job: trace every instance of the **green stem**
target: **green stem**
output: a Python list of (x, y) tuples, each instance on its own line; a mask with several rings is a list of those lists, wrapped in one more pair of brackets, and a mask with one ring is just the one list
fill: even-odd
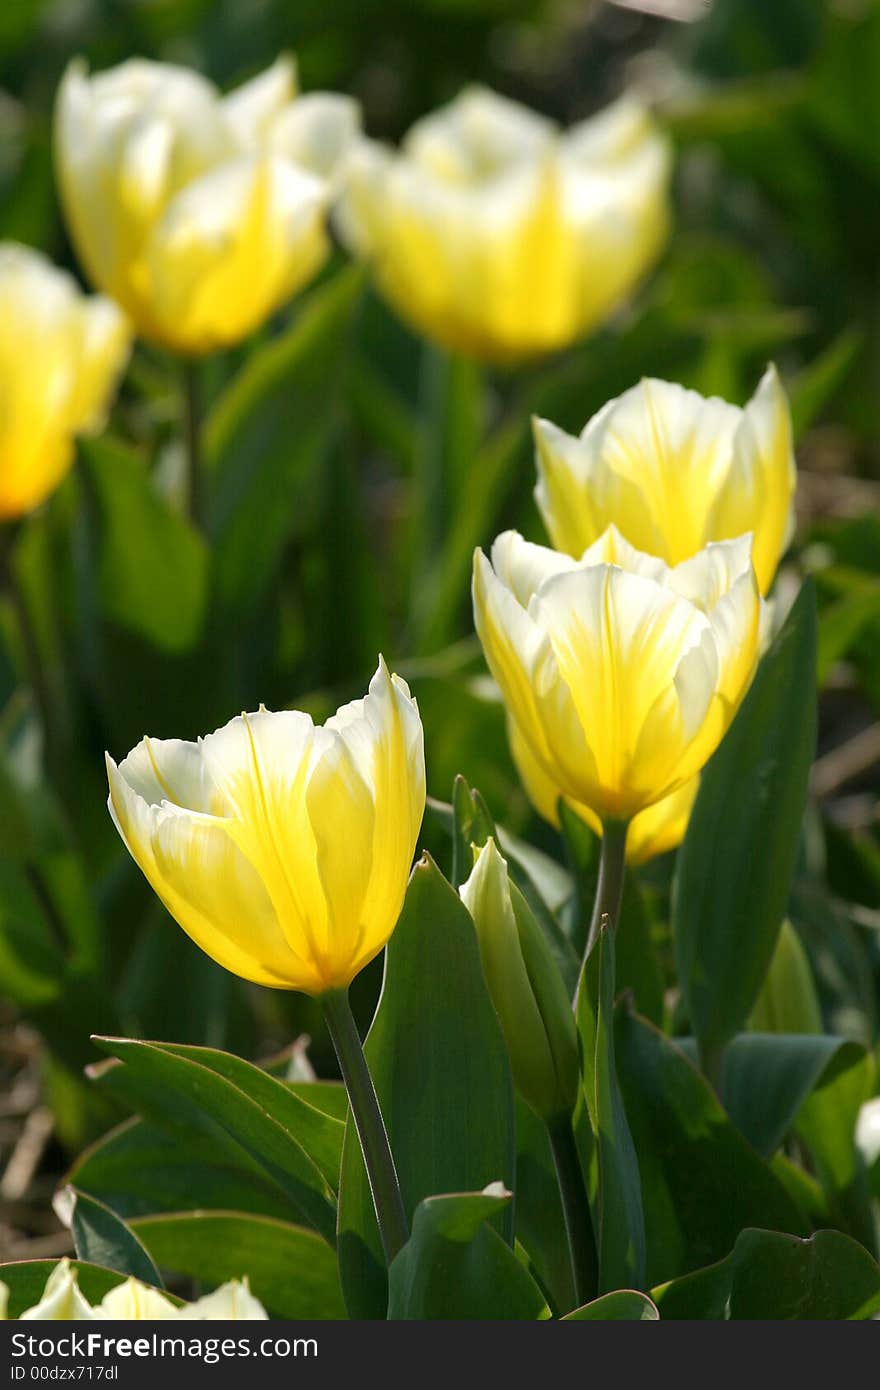
[(603, 831), (598, 880), (585, 955), (589, 955), (597, 939), (601, 925), (605, 920), (612, 930), (616, 929), (619, 917), (625, 873), (625, 854), (628, 825), (627, 821), (607, 820), (603, 824)]
[(196, 359), (185, 358), (182, 365), (183, 383), (183, 427), (186, 464), (187, 488), (187, 502), (190, 519), (194, 526), (200, 527), (203, 520), (203, 500), (201, 441), (201, 410), (199, 365)]
[(598, 1291), (598, 1263), (590, 1209), (570, 1119), (564, 1115), (547, 1126), (550, 1143), (560, 1191), (571, 1265), (576, 1306), (580, 1307), (595, 1297)]
[(326, 1024), (338, 1058), (363, 1156), (386, 1260), (388, 1266), (408, 1239), (408, 1225), (387, 1133), (350, 1004), (347, 990), (333, 990), (321, 997)]
[(57, 732), (55, 727), (50, 685), (43, 658), (37, 633), (32, 621), (28, 604), (18, 579), (12, 555), (13, 531), (7, 530), (0, 533), (0, 586), (6, 594), (16, 622), (23, 651), (26, 674), (43, 730), (47, 760), (52, 761), (57, 749)]
[(716, 1094), (720, 1097), (721, 1087), (724, 1046), (712, 1043), (700, 1042), (699, 1047), (699, 1053), (700, 1067)]

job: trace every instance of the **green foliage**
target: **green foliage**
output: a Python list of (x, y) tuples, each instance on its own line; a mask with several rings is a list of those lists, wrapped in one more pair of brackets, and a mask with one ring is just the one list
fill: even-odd
[(169, 1215), (143, 1216), (132, 1223), (132, 1229), (160, 1268), (215, 1286), (247, 1275), (253, 1293), (273, 1316), (286, 1319), (339, 1318), (344, 1314), (334, 1249), (312, 1231), (272, 1218), (245, 1213), (192, 1211)]
[(542, 1294), (511, 1248), (487, 1221), (510, 1203), (511, 1193), (489, 1187), (481, 1192), (434, 1196), (423, 1200), (415, 1211), (411, 1238), (389, 1269), (389, 1319), (535, 1319), (549, 1316)]
[[(500, 1028), (483, 981), (473, 923), (463, 903), (427, 857), (414, 869), (401, 919), (388, 947), (382, 993), (365, 1049), (393, 1151), (405, 1206), (411, 1218), (422, 1201), (439, 1193), (479, 1191), (489, 1183), (500, 1182), (513, 1191), (515, 1155), (513, 1096), (509, 1065)], [(388, 1298), (374, 1211), (354, 1128), (347, 1126), (339, 1198), (339, 1255), (342, 1281), (351, 1317), (383, 1317)], [(508, 1243), (513, 1233), (511, 1204), (505, 1202), (493, 1220)]]
[(125, 1222), (108, 1207), (94, 1198), (73, 1188), (68, 1188), (63, 1196), (71, 1203), (69, 1219), (78, 1259), (109, 1268), (153, 1286), (162, 1287), (161, 1277), (145, 1248)]
[(619, 1084), (615, 1054), (614, 1003), (614, 934), (603, 926), (588, 959), (576, 1001), (581, 1046), (583, 1089), (592, 1129), (589, 1186), (599, 1265), (599, 1285), (603, 1292), (631, 1284), (641, 1285), (645, 1277), (645, 1221), (638, 1160)]
[[(391, 140), (469, 81), (485, 81), (565, 123), (602, 103), (644, 59), (667, 75), (656, 107), (676, 147), (675, 233), (658, 269), (611, 323), (554, 358), (491, 368), (416, 339), (337, 250), (315, 284), (245, 343), (197, 364), (206, 504), (202, 518), (186, 517), (179, 362), (139, 343), (105, 432), (78, 442), (75, 468), (42, 508), (3, 530), (0, 610), (0, 1070), (16, 1096), (40, 1085), (55, 1128), (34, 1188), (39, 1206), (56, 1180), (84, 1294), (95, 1303), (126, 1274), (186, 1291), (243, 1276), (275, 1317), (656, 1319), (869, 1318), (880, 1308), (880, 1162), (855, 1144), (858, 1116), (880, 1087), (880, 855), (876, 729), (880, 713), (880, 437), (877, 201), (880, 190), (880, 2), (718, 0), (692, 25), (628, 15), (625, 26), (543, 0), (428, 0), (372, 6), (369, 25), (352, 0), (267, 0), (259, 6), (94, 2), (67, 8), (25, 0), (0, 8), (0, 236), (39, 246), (76, 272), (55, 191), (49, 119), (59, 74), (77, 51), (98, 69), (134, 55), (189, 61), (227, 87), (295, 47), (304, 89), (345, 88), (364, 100), (366, 129)], [(788, 616), (703, 781), (681, 850), (628, 871), (617, 935), (603, 933), (588, 962), (577, 1006), (583, 1094), (573, 1125), (599, 1249), (601, 1297), (576, 1297), (560, 1184), (545, 1126), (513, 1091), (508, 1054), (458, 889), (491, 834), (529, 911), (529, 943), (558, 1004), (576, 995), (598, 867), (598, 837), (564, 805), (561, 835), (534, 815), (508, 753), (504, 710), (475, 642), (468, 598), (473, 551), (510, 526), (544, 541), (533, 498), (533, 413), (576, 433), (610, 399), (651, 374), (743, 402), (772, 356), (790, 396), (800, 467), (798, 527), (771, 597)], [(228, 978), (176, 928), (128, 858), (106, 811), (105, 749), (119, 760), (143, 733), (195, 739), (246, 707), (307, 708), (319, 720), (362, 692), (380, 649), (411, 685), (423, 716), (430, 796), (417, 865), (388, 954), (358, 977), (353, 995), (402, 1187), (411, 1238), (386, 1272), (363, 1161), (316, 1002)], [(0, 1265), (13, 1317), (39, 1299), (53, 1261)], [(46, 1224), (25, 1202), (15, 1204), (16, 1244)], [(297, 1062), (255, 1063), (298, 1037)]]
[(747, 1229), (740, 1234), (730, 1255), (715, 1265), (652, 1290), (662, 1319), (774, 1320), (861, 1319), (870, 1318), (880, 1305), (880, 1267), (856, 1242), (834, 1231), (821, 1231), (805, 1240), (775, 1232)]
[(672, 920), (678, 974), (692, 1025), (703, 1049), (722, 1047), (748, 1017), (771, 961), (790, 892), (816, 735), (815, 675), (816, 641), (812, 590), (806, 586), (759, 669), (729, 732), (702, 775), (698, 794), (678, 860)]

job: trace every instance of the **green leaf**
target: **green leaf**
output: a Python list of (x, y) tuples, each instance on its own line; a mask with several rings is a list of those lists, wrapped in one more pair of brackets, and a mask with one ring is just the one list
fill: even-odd
[(656, 1305), (645, 1294), (632, 1290), (618, 1290), (603, 1295), (589, 1303), (565, 1315), (561, 1320), (620, 1320), (633, 1321), (656, 1320), (660, 1317)]
[(295, 1319), (336, 1319), (345, 1317), (333, 1248), (312, 1231), (277, 1220), (235, 1212), (206, 1213), (194, 1211), (171, 1216), (151, 1216), (133, 1222), (133, 1228), (159, 1266), (168, 1271), (203, 1282), (212, 1289), (231, 1279), (248, 1278), (252, 1291), (272, 1317)]
[(703, 1048), (718, 1049), (741, 1028), (751, 1011), (772, 957), (789, 897), (816, 736), (816, 635), (814, 591), (807, 583), (762, 663), (728, 734), (702, 774), (699, 792), (678, 858), (673, 901), (673, 933), (678, 974), (692, 1026)]
[(737, 1130), (707, 1082), (674, 1042), (626, 1008), (619, 1008), (616, 1032), (618, 1073), (640, 1168), (646, 1227), (648, 1276), (650, 1285), (705, 1265), (728, 1254), (740, 1230), (747, 1225), (764, 1225), (803, 1234), (809, 1227), (781, 1181)]
[(65, 1203), (69, 1202), (70, 1226), (78, 1258), (114, 1270), (160, 1288), (164, 1286), (157, 1269), (141, 1242), (121, 1218), (107, 1206), (93, 1197), (70, 1186), (63, 1194)]
[(856, 588), (822, 609), (819, 620), (818, 677), (820, 688), (824, 687), (835, 665), (847, 656), (866, 630), (880, 619), (880, 584), (873, 578), (865, 578)]
[(652, 1290), (652, 1295), (663, 1319), (772, 1320), (867, 1319), (880, 1307), (880, 1267), (862, 1247), (848, 1237), (832, 1230), (819, 1231), (806, 1240), (774, 1231), (746, 1229), (738, 1237), (731, 1253), (718, 1263)]
[(153, 1123), (131, 1118), (86, 1149), (77, 1159), (66, 1180), (103, 1201), (125, 1219), (144, 1215), (185, 1210), (196, 1196), (201, 1209), (232, 1209), (289, 1219), (293, 1208), (288, 1198), (241, 1152), (241, 1162), (236, 1164), (233, 1144), (218, 1145), (215, 1139), (190, 1128), (183, 1137), (166, 1133)]
[(796, 1133), (807, 1149), (818, 1177), (828, 1197), (833, 1219), (869, 1248), (877, 1252), (877, 1230), (871, 1204), (870, 1186), (863, 1157), (855, 1141), (856, 1124), (861, 1107), (875, 1093), (876, 1067), (872, 1055), (851, 1044), (836, 1054), (815, 1088), (803, 1103), (795, 1124)]
[(574, 1301), (571, 1264), (558, 1182), (546, 1126), (521, 1099), (516, 1100), (516, 1140), (517, 1144), (515, 1209), (516, 1239), (528, 1255), (533, 1272), (547, 1293), (551, 1304), (557, 1312), (571, 1307)]
[[(475, 1192), (497, 1180), (512, 1188), (515, 1166), (513, 1092), (504, 1040), (483, 980), (474, 926), (465, 906), (427, 855), (414, 869), (399, 923), (387, 949), (382, 995), (364, 1047), (389, 1135), (405, 1205), (410, 1218), (423, 1198), (450, 1191)], [(339, 1260), (344, 1293), (351, 1317), (384, 1318), (387, 1302), (386, 1276), (371, 1198), (355, 1132), (346, 1128), (339, 1196)], [(509, 1205), (498, 1216), (505, 1239), (511, 1239), (513, 1214)]]
[(865, 335), (856, 328), (849, 326), (830, 342), (819, 355), (797, 374), (787, 385), (791, 409), (794, 438), (798, 441), (844, 383), (863, 345)]
[(243, 615), (251, 611), (276, 573), (283, 547), (296, 527), (306, 528), (316, 493), (318, 472), (336, 429), (336, 406), (348, 357), (348, 345), (363, 286), (363, 271), (350, 266), (311, 293), (289, 330), (252, 354), (211, 411), (204, 428), (205, 459), (212, 477), (208, 530), (214, 542), (217, 591), (225, 614)]
[[(9, 1300), (7, 1313), (8, 1319), (18, 1319), (25, 1310), (36, 1305), (42, 1297), (46, 1282), (58, 1264), (58, 1259), (35, 1259), (25, 1261), (0, 1264), (0, 1282), (5, 1283), (9, 1290)], [(125, 1281), (127, 1276), (116, 1271), (78, 1260), (71, 1260), (70, 1265), (77, 1275), (79, 1289), (91, 1305), (99, 1303), (109, 1291)], [(174, 1300), (173, 1296), (165, 1294)]]
[(736, 1037), (725, 1050), (721, 1076), (721, 1094), (724, 1105), (737, 1127), (762, 1155), (770, 1158), (791, 1128), (802, 1105), (826, 1075), (836, 1076), (862, 1063), (865, 1056), (864, 1048), (840, 1038), (825, 1035), (745, 1033)]
[(183, 652), (194, 646), (202, 629), (208, 586), (208, 552), (202, 539), (185, 520), (170, 510), (155, 489), (143, 462), (125, 447), (105, 437), (82, 443), (83, 473), (92, 515), (97, 562), (98, 600), (102, 617), (144, 638), (164, 651)]
[(770, 966), (751, 1014), (750, 1027), (757, 1032), (787, 1034), (820, 1034), (823, 1030), (822, 1014), (808, 956), (795, 927), (787, 918), (782, 925)]
[(590, 1178), (590, 1193), (599, 1265), (599, 1287), (602, 1292), (645, 1282), (645, 1222), (638, 1162), (617, 1075), (614, 1032), (615, 948), (613, 932), (603, 926), (590, 954), (576, 1004), (582, 1048), (583, 1083), (594, 1139)]
[(631, 994), (636, 1011), (658, 1026), (662, 1024), (664, 1012), (664, 979), (652, 937), (652, 925), (647, 904), (635, 873), (629, 871), (625, 878), (616, 943), (617, 964), (616, 977), (616, 991), (618, 995), (627, 990)]
[(414, 454), (414, 482), (420, 502), (414, 513), (412, 563), (420, 582), (411, 586), (411, 619), (417, 652), (433, 652), (454, 634), (449, 626), (452, 614), (444, 600), (443, 583), (449, 536), (458, 526), (457, 508), (468, 505), (468, 480), (480, 453), (484, 408), (484, 383), (481, 369), (473, 359), (451, 355), (428, 341), (422, 348), (419, 446)]
[(485, 1191), (433, 1196), (422, 1201), (415, 1212), (410, 1240), (394, 1259), (389, 1272), (388, 1319), (533, 1320), (550, 1316), (543, 1294), (511, 1248), (487, 1221), (511, 1202), (511, 1192), (493, 1190), (494, 1185)]
[(97, 1045), (124, 1062), (138, 1080), (191, 1103), (260, 1164), (290, 1198), (302, 1217), (330, 1240), (336, 1227), (333, 1194), (325, 1175), (306, 1151), (298, 1135), (301, 1131), (308, 1141), (335, 1122), (301, 1101), (276, 1080), (236, 1058), (212, 1050), (124, 1039), (96, 1038)]

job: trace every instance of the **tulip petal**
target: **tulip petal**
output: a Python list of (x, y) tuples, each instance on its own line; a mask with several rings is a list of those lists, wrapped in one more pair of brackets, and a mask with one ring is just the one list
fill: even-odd
[(315, 92), (302, 95), (275, 119), (268, 140), (270, 148), (304, 169), (325, 180), (331, 180), (340, 174), (343, 161), (353, 147), (360, 128), (360, 109), (356, 100), (341, 94), (326, 92)]
[(194, 181), (171, 201), (148, 247), (148, 262), (157, 321), (184, 331), (191, 349), (205, 352), (245, 336), (313, 274), (326, 255), (328, 247), (323, 222), (327, 194), (325, 184), (283, 159), (267, 156), (245, 157), (227, 163)]
[(157, 1290), (131, 1277), (109, 1291), (94, 1309), (94, 1317), (115, 1320), (169, 1320), (178, 1318), (178, 1308)]
[(555, 140), (556, 130), (553, 122), (520, 104), (478, 85), (463, 90), (453, 102), (417, 122), (408, 133), (404, 147), (407, 155), (427, 172), (449, 183), (471, 183), (540, 155)]
[[(684, 655), (699, 645), (709, 626), (706, 617), (685, 600), (645, 577), (605, 565), (558, 575), (545, 582), (532, 601), (531, 610), (551, 643), (559, 671), (570, 693), (581, 727), (590, 731), (590, 745), (595, 759), (597, 784), (579, 797), (604, 815), (627, 816), (668, 790), (656, 784), (656, 772), (647, 773), (642, 765), (650, 755), (651, 765), (674, 751), (646, 741), (646, 723), (654, 724), (659, 703), (667, 706), (672, 698), (670, 687)], [(655, 787), (657, 795), (646, 794), (646, 787)]]
[(761, 592), (766, 592), (772, 582), (780, 556), (790, 541), (794, 524), (793, 502), (796, 480), (790, 410), (775, 367), (770, 365), (765, 373), (754, 395), (744, 410), (733, 441), (733, 463), (712, 507), (709, 521), (713, 536), (728, 537), (750, 530), (755, 532), (753, 558)]
[(122, 770), (107, 757), (111, 816), (132, 856), (171, 915), (201, 948), (226, 968), (247, 979), (281, 988), (302, 988), (299, 978), (315, 983), (308, 966), (291, 951), (260, 877), (233, 837), (230, 821), (176, 807), (170, 803), (150, 804), (129, 783)]
[(492, 546), (491, 555), (492, 567), (497, 577), (515, 597), (520, 606), (526, 609), (532, 596), (544, 580), (557, 573), (568, 572), (576, 567), (575, 562), (569, 557), (539, 545), (528, 542), (516, 531), (509, 530), (497, 537)]
[(220, 103), (232, 137), (243, 150), (259, 148), (268, 139), (274, 123), (295, 97), (297, 85), (296, 63), (291, 55), (283, 54), (268, 68), (226, 95)]
[(246, 1277), (243, 1281), (233, 1280), (226, 1283), (213, 1292), (181, 1308), (176, 1315), (179, 1320), (268, 1320), (268, 1315), (262, 1304), (252, 1295)]
[(353, 975), (381, 949), (393, 929), (401, 909), (424, 811), (425, 787), (423, 732), (417, 708), (404, 681), (390, 675), (382, 658), (365, 697), (341, 708), (324, 726), (342, 740), (374, 799), (373, 842), (369, 854), (370, 876), (362, 907), (361, 937), (353, 954)]
[(76, 1272), (71, 1266), (69, 1260), (65, 1258), (59, 1262), (49, 1276), (41, 1299), (37, 1304), (21, 1313), (20, 1320), (93, 1320), (95, 1316), (90, 1306), (78, 1287)]

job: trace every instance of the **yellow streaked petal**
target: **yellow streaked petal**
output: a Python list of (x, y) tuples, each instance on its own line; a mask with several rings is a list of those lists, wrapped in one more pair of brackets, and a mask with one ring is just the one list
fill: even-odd
[(226, 968), (248, 980), (283, 988), (305, 988), (316, 983), (308, 962), (293, 955), (256, 868), (235, 843), (229, 820), (186, 810), (168, 803), (152, 805), (131, 786), (125, 775), (108, 756), (107, 765), (110, 788), (109, 811), (128, 849), (172, 917), (202, 949)]
[(775, 368), (770, 364), (754, 395), (745, 408), (733, 442), (733, 464), (713, 504), (709, 522), (713, 537), (726, 538), (751, 530), (754, 534), (753, 559), (762, 594), (769, 589), (781, 556), (790, 541), (794, 523), (793, 502), (796, 481), (790, 409)]
[(282, 54), (271, 66), (230, 92), (222, 99), (221, 106), (233, 139), (244, 149), (259, 148), (269, 137), (275, 122), (293, 101), (297, 85), (296, 62), (290, 54)]
[(708, 626), (705, 616), (680, 597), (648, 579), (614, 567), (599, 565), (548, 579), (532, 601), (531, 612), (549, 638), (561, 676), (570, 693), (582, 727), (589, 730), (589, 742), (595, 759), (598, 785), (579, 794), (574, 786), (569, 791), (603, 815), (629, 815), (667, 790), (661, 786), (655, 796), (647, 795), (643, 770), (645, 726), (661, 698), (668, 696), (682, 657), (699, 643)]
[(149, 244), (147, 262), (156, 329), (193, 352), (206, 352), (244, 337), (313, 275), (329, 250), (323, 223), (327, 193), (323, 183), (284, 160), (258, 155), (229, 162), (192, 183), (170, 203)]

